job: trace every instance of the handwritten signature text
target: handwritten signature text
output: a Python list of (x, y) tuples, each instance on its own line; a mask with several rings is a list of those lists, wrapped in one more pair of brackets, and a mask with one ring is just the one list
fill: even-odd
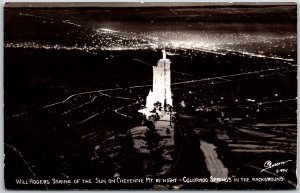
[(267, 169), (271, 169), (271, 168), (283, 165), (287, 163), (287, 162), (291, 162), (293, 160), (289, 160), (280, 162), (273, 163), (271, 162), (273, 161), (269, 160), (265, 162), (264, 165), (265, 168), (261, 170), (261, 173), (267, 170)]

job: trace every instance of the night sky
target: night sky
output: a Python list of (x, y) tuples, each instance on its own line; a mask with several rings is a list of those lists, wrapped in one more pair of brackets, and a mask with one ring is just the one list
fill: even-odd
[[(172, 49), (203, 49), (223, 52), (234, 51), (247, 54), (251, 54), (295, 60), (296, 54), (296, 26), (297, 20), (296, 5), (291, 3), (279, 5), (275, 3), (266, 5), (258, 4), (200, 4), (194, 3), (189, 6), (184, 6), (175, 3), (176, 7), (169, 4), (156, 4), (154, 8), (152, 4), (135, 4), (130, 7), (126, 4), (115, 5), (110, 8), (111, 4), (101, 4), (102, 7), (96, 7), (92, 5), (84, 7), (64, 7), (56, 7), (69, 5), (47, 4), (42, 7), (29, 8), (23, 7), (5, 8), (5, 47), (15, 47), (17, 42), (21, 48), (25, 42), (31, 47), (54, 46), (65, 49), (89, 49), (95, 51), (102, 49), (155, 49), (164, 47)], [(39, 4), (32, 4), (39, 7)], [(80, 44), (82, 39), (84, 43)]]

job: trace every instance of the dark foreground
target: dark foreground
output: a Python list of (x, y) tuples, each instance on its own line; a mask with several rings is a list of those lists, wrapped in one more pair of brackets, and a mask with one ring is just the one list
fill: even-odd
[[(145, 179), (146, 175), (143, 163), (148, 159), (158, 163), (162, 160), (159, 153), (151, 157), (139, 154), (133, 147), (132, 139), (127, 134), (128, 129), (141, 125), (142, 116), (136, 111), (142, 106), (152, 84), (152, 67), (132, 59), (138, 58), (154, 65), (161, 56), (160, 51), (119, 51), (103, 52), (99, 56), (77, 51), (63, 51), (32, 49), (19, 49), (5, 48), (5, 185), (9, 189), (163, 189), (294, 189), (296, 182), (296, 142), (297, 136), (296, 115), (296, 65), (277, 60), (254, 58), (229, 54), (216, 57), (214, 53), (197, 52), (192, 60), (184, 51), (175, 51), (179, 55), (169, 56), (172, 62), (172, 87), (174, 107), (178, 114), (175, 123), (175, 143), (173, 168), (163, 176), (156, 176), (163, 179), (177, 179), (176, 183), (172, 181), (166, 182), (159, 186), (152, 183), (104, 183), (100, 180), (115, 179), (117, 174), (123, 179)], [(228, 170), (228, 178), (239, 178), (239, 182), (226, 182), (216, 183), (210, 182), (210, 177), (200, 145), (202, 141), (216, 146), (218, 157)], [(265, 172), (261, 172), (268, 159), (274, 163), (292, 160), (284, 165), (272, 168)], [(207, 183), (184, 182), (182, 177), (208, 179)], [(274, 178), (284, 177), (283, 182), (264, 182), (265, 177)], [(92, 183), (73, 183), (77, 179), (91, 179)], [(249, 178), (249, 182), (241, 182), (241, 178)]]

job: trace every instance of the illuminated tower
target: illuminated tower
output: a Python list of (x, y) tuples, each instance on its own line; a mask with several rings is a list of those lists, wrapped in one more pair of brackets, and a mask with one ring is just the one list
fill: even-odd
[(164, 106), (171, 105), (172, 107), (172, 100), (171, 85), (170, 60), (166, 58), (166, 53), (164, 49), (163, 52), (163, 58), (159, 60), (157, 66), (153, 66), (153, 86), (152, 91), (150, 90), (146, 100), (146, 107), (150, 109), (153, 109), (154, 105), (153, 104), (157, 102), (160, 102), (163, 108)]

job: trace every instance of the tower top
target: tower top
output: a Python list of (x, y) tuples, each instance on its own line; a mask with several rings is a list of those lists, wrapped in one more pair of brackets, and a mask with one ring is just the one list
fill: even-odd
[(166, 57), (166, 53), (165, 48), (163, 51), (162, 49), (163, 56), (162, 60), (163, 58), (165, 61)]

